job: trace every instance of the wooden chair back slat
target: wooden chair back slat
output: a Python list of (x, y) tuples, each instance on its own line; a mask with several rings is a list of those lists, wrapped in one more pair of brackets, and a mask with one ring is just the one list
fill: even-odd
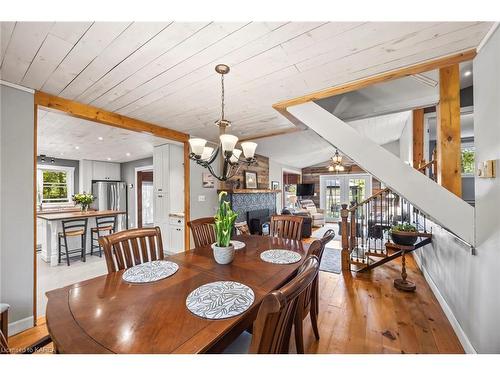
[(263, 299), (254, 324), (252, 340), (250, 347), (250, 353), (263, 353), (272, 354), (287, 353), (288, 351), (291, 330), (299, 300), (308, 287), (312, 284), (318, 273), (319, 267), (318, 259), (314, 256), (310, 256), (304, 262), (299, 269), (296, 276), (288, 283), (283, 287), (268, 294)]
[(299, 216), (287, 215), (274, 215), (271, 217), (270, 234), (272, 236), (279, 237), (288, 239), (301, 240), (302, 234), (303, 217)]
[(201, 247), (205, 246), (210, 245), (216, 241), (215, 234), (215, 219), (212, 217), (207, 217), (198, 219), (188, 222), (188, 226), (189, 226), (192, 232), (195, 244), (195, 247)]
[(145, 228), (133, 229), (112, 234), (100, 237), (99, 242), (104, 250), (108, 272), (109, 273), (128, 268), (145, 262), (164, 259), (163, 247), (161, 237), (161, 232), (159, 227), (154, 228)]

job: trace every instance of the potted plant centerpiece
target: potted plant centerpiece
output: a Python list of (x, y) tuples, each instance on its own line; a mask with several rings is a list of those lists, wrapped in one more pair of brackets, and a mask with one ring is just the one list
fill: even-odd
[(222, 264), (228, 264), (232, 262), (235, 250), (230, 240), (237, 214), (232, 210), (229, 202), (224, 200), (224, 196), (228, 193), (222, 190), (219, 195), (219, 206), (216, 214), (214, 218), (215, 220), (215, 230), (216, 242), (213, 246), (214, 257), (217, 263)]
[(95, 197), (91, 194), (88, 194), (84, 192), (85, 193), (79, 194), (74, 194), (72, 197), (73, 202), (75, 202), (75, 204), (79, 204), (81, 208), (82, 213), (83, 212), (87, 211), (90, 205), (94, 201)]
[(403, 223), (401, 224), (393, 225), (390, 230), (391, 239), (392, 239), (394, 243), (399, 245), (410, 246), (414, 245), (418, 238), (417, 231), (416, 227), (408, 223)]

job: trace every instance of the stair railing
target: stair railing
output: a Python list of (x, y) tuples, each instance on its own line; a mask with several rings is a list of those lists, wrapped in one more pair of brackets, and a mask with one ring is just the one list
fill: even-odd
[(410, 223), (416, 226), (419, 231), (426, 232), (426, 216), (398, 194), (387, 187), (359, 203), (352, 204), (349, 208), (346, 203), (342, 205), (341, 213), (342, 265), (343, 270), (351, 270), (352, 266), (359, 268), (367, 267), (378, 259), (389, 255), (385, 245), (389, 240), (389, 229), (394, 225), (400, 223)]
[(424, 174), (430, 178), (435, 181), (437, 180), (437, 157), (436, 150), (434, 150), (432, 154), (432, 158), (429, 162), (425, 162), (425, 160), (422, 161), (417, 169)]

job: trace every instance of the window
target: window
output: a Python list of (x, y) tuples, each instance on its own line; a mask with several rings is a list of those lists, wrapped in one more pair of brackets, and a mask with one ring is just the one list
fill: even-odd
[(475, 168), (475, 149), (473, 143), (463, 143), (461, 149), (461, 169), (462, 175), (469, 176), (473, 176)]
[(74, 168), (72, 167), (66, 167), (43, 165), (39, 165), (37, 168), (37, 200), (39, 205), (40, 203), (47, 204), (62, 204), (71, 203), (73, 194)]

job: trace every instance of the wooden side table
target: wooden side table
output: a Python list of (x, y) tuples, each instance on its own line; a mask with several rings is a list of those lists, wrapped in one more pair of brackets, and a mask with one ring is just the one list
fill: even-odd
[(407, 279), (406, 265), (406, 261), (405, 257), (406, 253), (415, 249), (415, 246), (408, 246), (400, 245), (393, 243), (387, 243), (386, 246), (389, 246), (397, 251), (401, 251), (402, 265), (401, 274), (401, 278), (395, 279), (394, 282), (394, 287), (400, 290), (409, 292), (413, 292), (417, 289), (415, 283)]

